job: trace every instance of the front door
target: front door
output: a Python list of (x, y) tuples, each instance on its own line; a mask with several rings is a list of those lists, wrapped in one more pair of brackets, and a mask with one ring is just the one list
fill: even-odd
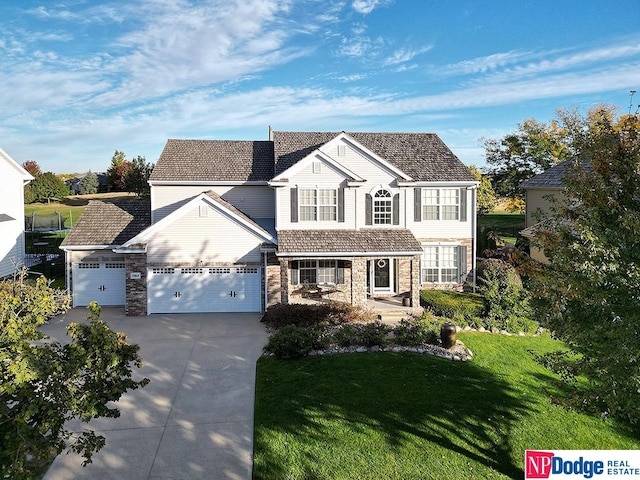
[(394, 276), (393, 261), (388, 258), (382, 258), (378, 259), (370, 260), (370, 294), (384, 294), (394, 293)]

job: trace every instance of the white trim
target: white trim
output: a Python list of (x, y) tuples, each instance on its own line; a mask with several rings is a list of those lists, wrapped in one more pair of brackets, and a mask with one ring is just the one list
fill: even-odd
[(268, 185), (269, 181), (217, 181), (195, 180), (185, 181), (157, 180), (147, 182), (151, 186), (227, 186), (250, 185)]
[(242, 225), (267, 242), (277, 244), (277, 240), (268, 232), (260, 227), (252, 224), (245, 219), (208, 196), (206, 192), (200, 194), (188, 202), (160, 220), (144, 230), (134, 237), (123, 244), (120, 248), (125, 248), (139, 244), (144, 244), (157, 233), (188, 213), (199, 203), (204, 202), (219, 213)]
[[(373, 259), (369, 260), (369, 275), (370, 280), (369, 285), (369, 294), (373, 295), (380, 294), (396, 294), (396, 285), (395, 279), (396, 275), (394, 261), (388, 257), (382, 257), (384, 258)], [(388, 267), (389, 277), (389, 287), (376, 287), (375, 274), (376, 265), (380, 268), (384, 268), (385, 267), (378, 264), (381, 260), (386, 262), (386, 266)]]
[(378, 252), (374, 251), (364, 252), (296, 252), (276, 253), (276, 257), (300, 257), (304, 258), (325, 257), (350, 257), (348, 256), (357, 257), (388, 257), (411, 256), (420, 255), (424, 252), (422, 251), (404, 251), (396, 252), (384, 251)]
[(112, 250), (121, 246), (117, 244), (111, 244), (109, 245), (72, 245), (60, 246), (59, 248), (65, 252), (70, 251), (76, 251), (99, 250)]
[(11, 167), (15, 169), (23, 180), (23, 185), (25, 185), (29, 182), (35, 178), (23, 167), (14, 159), (0, 147), (0, 158), (4, 159)]
[(342, 132), (336, 137), (319, 148), (328, 148), (339, 141), (342, 141), (346, 143), (355, 151), (369, 157), (384, 168), (396, 175), (398, 177), (413, 180), (412, 177), (401, 170), (388, 161), (384, 159), (372, 151), (362, 145), (356, 140), (351, 137), (346, 133)]
[(472, 182), (452, 181), (426, 181), (408, 182), (398, 181), (397, 184), (400, 187), (434, 187), (432, 188), (441, 187), (465, 187), (468, 189), (477, 188), (480, 183), (476, 181)]
[(316, 161), (326, 162), (338, 170), (348, 179), (353, 179), (361, 181), (366, 181), (319, 149), (317, 149), (312, 152), (278, 175), (273, 178), (269, 183), (269, 185), (275, 182), (279, 182), (284, 179), (288, 179), (300, 172), (304, 168)]

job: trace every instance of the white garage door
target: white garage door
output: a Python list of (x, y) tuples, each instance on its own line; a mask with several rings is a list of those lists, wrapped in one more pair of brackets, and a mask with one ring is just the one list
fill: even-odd
[(124, 262), (115, 262), (105, 263), (101, 262), (91, 263), (88, 262), (84, 263), (74, 263), (72, 269), (73, 295), (73, 303), (74, 307), (88, 305), (91, 301), (95, 301), (102, 306), (120, 306), (125, 304), (125, 266)]
[(175, 267), (149, 268), (148, 275), (148, 313), (228, 312), (261, 312), (261, 280), (259, 267), (243, 267), (225, 266), (223, 267)]

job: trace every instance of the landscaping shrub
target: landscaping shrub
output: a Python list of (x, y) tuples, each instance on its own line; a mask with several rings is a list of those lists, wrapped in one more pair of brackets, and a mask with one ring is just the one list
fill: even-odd
[(273, 353), (276, 357), (285, 359), (299, 357), (307, 355), (312, 350), (326, 348), (329, 344), (330, 336), (327, 328), (319, 325), (308, 327), (300, 327), (293, 325), (288, 325), (279, 329), (270, 336), (267, 344), (263, 350)]
[(479, 289), (484, 298), (484, 304), (483, 321), (486, 327), (501, 330), (505, 330), (512, 333), (535, 331), (538, 324), (531, 319), (531, 309), (529, 303), (529, 295), (523, 284), (521, 279), (515, 268), (509, 263), (496, 259), (485, 259), (478, 268)]
[(307, 304), (279, 304), (269, 307), (262, 320), (269, 326), (273, 328), (281, 328), (288, 325), (294, 325), (300, 327), (307, 327), (320, 324), (330, 326), (337, 326), (345, 323), (360, 322), (365, 322), (373, 319), (373, 314), (361, 308), (344, 303), (338, 302), (329, 302), (331, 303), (315, 304), (311, 305)]
[(371, 323), (361, 324), (343, 324), (333, 335), (334, 342), (343, 347), (352, 346), (365, 346), (369, 347), (375, 345), (384, 345), (387, 340), (387, 336), (391, 331), (391, 327), (376, 321)]
[[(395, 338), (395, 344), (406, 346), (417, 346), (427, 344), (438, 344), (438, 335), (433, 317), (427, 314), (422, 317), (411, 316), (406, 319), (402, 319), (393, 329), (393, 333)], [(426, 319), (431, 317), (431, 321)]]
[(421, 290), (421, 305), (436, 316), (445, 317), (453, 320), (457, 325), (463, 326), (467, 325), (476, 327), (480, 326), (480, 322), (478, 318), (483, 313), (484, 307), (484, 302), (481, 295), (475, 294), (441, 290)]

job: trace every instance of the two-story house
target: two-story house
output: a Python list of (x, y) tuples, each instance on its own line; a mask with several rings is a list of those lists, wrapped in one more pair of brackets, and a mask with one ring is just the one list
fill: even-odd
[[(525, 191), (525, 229), (519, 233), (527, 239), (533, 239), (537, 231), (540, 227), (540, 220), (539, 216), (547, 212), (552, 208), (554, 203), (561, 203), (566, 200), (566, 196), (563, 192), (564, 188), (564, 184), (563, 179), (568, 172), (571, 165), (571, 160), (566, 160), (557, 164), (543, 172), (528, 179), (521, 183), (520, 187)], [(548, 263), (548, 260), (541, 248), (531, 245), (530, 250), (530, 257), (543, 263)]]
[(11, 275), (23, 265), (25, 251), (24, 220), (24, 186), (34, 178), (2, 149), (0, 149), (0, 177), (2, 184), (0, 190), (0, 238), (0, 279)]
[[(82, 305), (118, 290), (108, 302), (125, 305), (129, 315), (174, 312), (261, 311), (275, 303), (289, 303), (304, 286), (329, 287), (340, 295), (336, 298), (362, 306), (369, 296), (404, 296), (418, 306), (420, 288), (459, 288), (474, 267), (476, 182), (467, 169), (435, 134), (415, 133), (271, 132), (268, 141), (168, 140), (152, 174), (150, 205), (139, 201), (137, 206), (92, 202), (61, 246), (67, 253), (67, 268), (75, 305)], [(120, 282), (108, 287), (103, 280), (107, 272)], [(146, 207), (150, 215), (142, 218)]]

